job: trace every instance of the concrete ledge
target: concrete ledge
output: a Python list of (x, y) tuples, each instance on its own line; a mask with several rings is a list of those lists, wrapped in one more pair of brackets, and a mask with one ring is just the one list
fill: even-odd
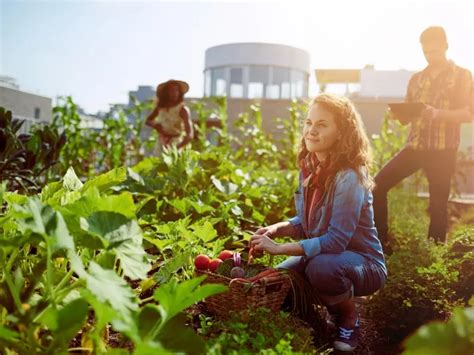
[[(459, 204), (474, 205), (474, 194), (462, 194), (459, 196), (452, 196), (449, 198), (449, 202)], [(427, 192), (419, 192), (418, 191), (417, 196), (421, 198), (429, 198), (429, 193)]]

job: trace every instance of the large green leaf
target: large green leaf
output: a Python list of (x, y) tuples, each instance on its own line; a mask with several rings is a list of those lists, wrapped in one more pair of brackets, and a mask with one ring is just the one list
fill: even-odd
[(470, 307), (463, 309), (455, 309), (452, 317), (447, 323), (439, 322), (434, 322), (423, 326), (412, 336), (405, 342), (405, 355), (422, 355), (426, 354), (453, 355), (474, 354), (474, 308)]
[(132, 220), (119, 213), (104, 211), (93, 212), (88, 218), (81, 218), (80, 221), (81, 228), (86, 231), (103, 239), (107, 248), (113, 248), (118, 246), (122, 243), (130, 238), (130, 232), (136, 233), (135, 226), (132, 222)]
[(55, 211), (50, 207), (44, 204), (36, 197), (32, 198), (29, 198), (27, 203), (22, 206), (16, 205), (14, 214), (17, 219), (18, 226), (23, 233), (35, 233), (45, 237), (53, 253), (59, 250), (70, 250), (74, 249), (74, 242), (72, 237), (69, 232), (63, 217), (60, 213)]
[(87, 273), (83, 276), (86, 280), (87, 288), (98, 300), (98, 301), (106, 303), (120, 314), (128, 318), (138, 307), (135, 295), (129, 285), (112, 270), (104, 269), (91, 260)]
[(19, 341), (19, 335), (18, 333), (7, 328), (1, 325), (0, 326), (0, 339), (2, 339), (5, 341), (14, 343)]
[(145, 339), (149, 334), (152, 330), (158, 324), (162, 322), (161, 315), (157, 305), (153, 304), (145, 304), (140, 310), (137, 316), (138, 334), (139, 339)]
[(28, 196), (20, 194), (16, 192), (5, 192), (3, 197), (6, 202), (10, 205), (18, 204), (20, 205), (25, 204), (28, 200)]
[(63, 179), (63, 186), (65, 190), (70, 191), (75, 191), (80, 190), (83, 186), (83, 184), (77, 176), (73, 168), (71, 166), (67, 171)]
[(196, 201), (189, 199), (188, 198), (188, 203), (195, 209), (197, 213), (202, 214), (214, 211), (214, 209), (213, 207), (203, 203), (201, 200)]
[(64, 341), (70, 342), (68, 341), (73, 338), (82, 327), (87, 317), (88, 313), (88, 304), (83, 298), (78, 298), (67, 304), (63, 308), (59, 310), (57, 318), (57, 323), (58, 327), (55, 329), (56, 339), (61, 339), (62, 343)]
[(63, 188), (63, 184), (59, 181), (55, 181), (48, 184), (44, 187), (43, 188), (41, 192), (41, 197), (42, 201), (47, 201), (50, 199)]
[(63, 217), (58, 211), (54, 214), (56, 218), (52, 218), (49, 224), (48, 222), (47, 231), (49, 236), (52, 244), (52, 254), (59, 250), (74, 250), (74, 242), (72, 237), (69, 232)]
[(120, 262), (125, 275), (133, 279), (141, 279), (145, 278), (149, 267), (147, 256), (142, 245), (142, 232), (137, 222), (117, 213), (100, 211), (92, 214), (87, 218), (81, 218), (80, 222), (82, 229), (102, 239), (107, 249), (114, 249)]
[(173, 275), (181, 268), (186, 265), (189, 265), (191, 255), (191, 251), (187, 251), (178, 254), (175, 256), (165, 261), (163, 265), (161, 265), (158, 271), (153, 276), (158, 283), (161, 284), (168, 282)]
[(174, 354), (171, 352), (169, 352), (164, 349), (161, 345), (161, 344), (155, 341), (147, 341), (145, 342), (141, 342), (137, 345), (133, 354), (136, 355), (143, 355), (158, 354), (163, 355)]
[(101, 196), (97, 188), (90, 188), (78, 199), (69, 204), (59, 208), (65, 218), (69, 229), (75, 238), (77, 245), (93, 249), (99, 249), (104, 247), (103, 243), (96, 237), (86, 233), (81, 229), (80, 222), (80, 217), (88, 217), (93, 213), (99, 211), (107, 211), (120, 213), (129, 218), (134, 218), (135, 214), (135, 207), (131, 193), (125, 192), (119, 195), (103, 195)]
[(221, 192), (227, 195), (235, 193), (237, 191), (238, 187), (237, 185), (231, 182), (222, 181), (213, 176), (211, 176), (211, 180), (215, 187)]
[(158, 339), (165, 349), (172, 351), (174, 353), (197, 354), (204, 354), (206, 349), (206, 345), (203, 339), (190, 327), (186, 326), (187, 316), (183, 313), (179, 313), (166, 323), (159, 333), (158, 335)]
[(200, 285), (206, 276), (200, 276), (202, 277), (195, 278), (179, 283), (174, 279), (171, 280), (157, 289), (154, 294), (154, 298), (160, 303), (159, 308), (163, 319), (165, 322), (195, 303), (204, 299), (209, 296), (224, 292), (228, 290), (226, 286), (218, 284), (210, 284)]
[(68, 214), (80, 217), (89, 217), (93, 212), (102, 211), (107, 211), (119, 213), (129, 218), (135, 218), (136, 209), (131, 192), (124, 192), (119, 195), (101, 195), (98, 189), (93, 187), (83, 193), (81, 198), (66, 206), (61, 209), (67, 211)]
[(94, 318), (95, 322), (95, 326), (101, 331), (107, 324), (111, 323), (120, 322), (121, 325), (128, 324), (128, 327), (125, 327), (127, 331), (133, 334), (137, 332), (133, 325), (134, 324), (133, 319), (128, 312), (123, 314), (118, 311), (111, 306), (109, 302), (105, 302), (100, 299), (89, 289), (86, 288), (81, 290), (81, 296), (88, 301), (94, 310), (95, 316)]
[(125, 181), (127, 177), (127, 171), (125, 167), (120, 167), (122, 168), (117, 168), (110, 171), (104, 174), (100, 175), (93, 179), (88, 181), (84, 185), (84, 191), (91, 188), (95, 187), (102, 192)]
[(183, 199), (175, 199), (167, 201), (168, 204), (174, 207), (179, 211), (184, 214), (186, 214), (190, 206), (187, 199), (185, 198)]
[(135, 339), (135, 344), (146, 343), (151, 340), (162, 345), (165, 349), (174, 353), (200, 354), (205, 352), (205, 344), (202, 338), (197, 335), (190, 327), (186, 326), (187, 315), (181, 312), (173, 316), (170, 313), (168, 319), (162, 318), (162, 306), (157, 306), (153, 304), (148, 304), (141, 309), (138, 315), (137, 321), (139, 334), (138, 335), (139, 340), (137, 341), (137, 336), (133, 336)]
[(203, 222), (205, 223), (199, 224), (194, 224), (190, 227), (192, 228), (195, 235), (204, 242), (206, 243), (216, 238), (217, 237), (217, 233), (215, 229), (212, 224), (208, 221)]
[(53, 347), (55, 348), (68, 343), (75, 336), (85, 323), (88, 313), (88, 302), (82, 298), (76, 298), (60, 309), (56, 309), (50, 306), (42, 313), (38, 320), (42, 324), (48, 327), (50, 331), (54, 334)]

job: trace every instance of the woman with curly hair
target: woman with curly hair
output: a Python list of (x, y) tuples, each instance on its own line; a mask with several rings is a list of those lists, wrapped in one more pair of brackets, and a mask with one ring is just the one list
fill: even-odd
[(193, 135), (193, 129), (191, 120), (189, 110), (184, 103), (184, 94), (190, 89), (186, 82), (178, 80), (170, 80), (158, 85), (156, 92), (157, 103), (154, 109), (146, 119), (146, 124), (158, 131), (161, 147), (165, 147), (175, 143), (178, 149), (191, 142)]
[[(333, 347), (340, 351), (353, 351), (358, 343), (360, 323), (352, 297), (372, 294), (383, 286), (387, 277), (387, 272), (381, 245), (374, 222), (371, 191), (373, 183), (368, 173), (371, 161), (369, 142), (360, 117), (349, 99), (331, 94), (321, 94), (311, 102), (304, 126), (298, 160), (300, 171), (299, 189), (295, 194), (297, 216), (289, 220), (258, 229), (251, 238), (250, 245), (256, 252), (263, 251), (273, 255), (286, 255), (291, 256), (277, 267), (290, 269), (303, 275), (309, 282), (313, 290), (326, 307), (331, 317), (330, 324), (337, 327), (338, 333)], [(273, 238), (287, 236), (302, 240), (297, 242), (277, 243)]]

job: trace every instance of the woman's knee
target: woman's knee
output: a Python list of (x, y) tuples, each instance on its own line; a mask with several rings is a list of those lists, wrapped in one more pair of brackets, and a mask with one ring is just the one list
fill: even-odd
[(298, 273), (303, 273), (305, 269), (305, 265), (303, 257), (297, 256), (291, 256), (276, 266), (276, 268), (285, 269), (291, 270)]
[(308, 262), (305, 269), (305, 272), (309, 280), (313, 286), (318, 289), (325, 288), (326, 285), (332, 285), (336, 283), (340, 283), (344, 275), (344, 269), (343, 265), (340, 261), (335, 255), (327, 254), (321, 254), (312, 258)]

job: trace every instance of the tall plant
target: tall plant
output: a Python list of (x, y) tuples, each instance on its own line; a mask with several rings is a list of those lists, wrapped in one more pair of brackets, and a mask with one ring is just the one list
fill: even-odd
[(0, 181), (6, 181), (9, 190), (19, 190), (25, 193), (33, 193), (39, 191), (43, 185), (47, 183), (49, 175), (49, 171), (58, 161), (60, 152), (65, 143), (65, 134), (59, 135), (56, 130), (48, 126), (38, 127), (34, 127), (29, 134), (20, 134), (18, 133), (24, 121), (17, 120), (12, 118), (12, 112), (0, 107)]

